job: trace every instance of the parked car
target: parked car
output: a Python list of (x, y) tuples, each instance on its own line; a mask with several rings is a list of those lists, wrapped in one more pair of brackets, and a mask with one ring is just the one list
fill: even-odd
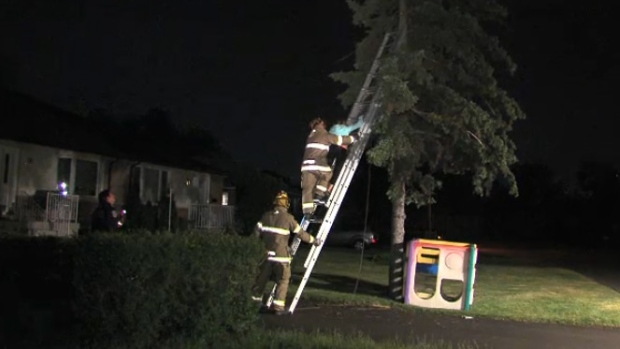
[(377, 243), (377, 239), (372, 231), (366, 231), (366, 233), (362, 230), (334, 230), (329, 233), (325, 242), (326, 245), (335, 246), (345, 246), (352, 247), (359, 250), (363, 248), (367, 248), (372, 246)]

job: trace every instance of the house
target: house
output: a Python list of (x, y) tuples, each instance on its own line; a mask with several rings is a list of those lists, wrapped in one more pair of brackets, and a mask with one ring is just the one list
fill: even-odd
[[(234, 188), (226, 185), (226, 174), (200, 161), (173, 159), (164, 159), (154, 154), (137, 154), (133, 151), (116, 147), (93, 121), (59, 109), (18, 93), (2, 91), (0, 98), (0, 230), (27, 231), (33, 234), (71, 235), (90, 228), (90, 215), (96, 206), (98, 192), (109, 188), (117, 198), (116, 207), (127, 209), (127, 221), (129, 225), (140, 220), (143, 226), (162, 229), (172, 225), (181, 228), (224, 228), (234, 223)], [(159, 225), (152, 223), (158, 219)], [(135, 210), (141, 211), (139, 216)]]

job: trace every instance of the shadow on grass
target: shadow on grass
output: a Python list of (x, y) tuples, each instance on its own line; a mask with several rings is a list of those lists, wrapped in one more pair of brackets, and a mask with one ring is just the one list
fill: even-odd
[[(357, 287), (357, 294), (387, 298), (387, 286), (363, 280), (359, 280), (359, 283), (356, 278), (345, 276), (316, 273), (313, 273), (305, 286), (315, 289), (348, 293), (354, 293), (356, 282), (358, 282)], [(292, 281), (294, 284), (298, 285), (304, 275), (293, 274)]]

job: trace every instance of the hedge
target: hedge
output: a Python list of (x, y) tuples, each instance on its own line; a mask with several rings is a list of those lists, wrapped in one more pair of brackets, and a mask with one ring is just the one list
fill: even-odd
[(256, 321), (256, 306), (251, 300), (251, 288), (259, 262), (264, 252), (257, 240), (228, 235), (200, 234), (185, 233), (170, 235), (97, 235), (74, 239), (48, 238), (0, 238), (0, 288), (11, 291), (9, 297), (2, 297), (2, 326), (0, 339), (19, 346), (101, 348), (205, 348), (236, 338), (250, 330)]

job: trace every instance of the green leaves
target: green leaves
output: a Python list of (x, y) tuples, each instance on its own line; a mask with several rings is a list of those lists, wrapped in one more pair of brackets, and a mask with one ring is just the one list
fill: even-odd
[[(498, 83), (497, 74), (502, 72), (513, 73), (516, 66), (498, 40), (485, 30), (486, 23), (501, 23), (507, 11), (493, 0), (438, 1), (434, 0), (407, 0), (406, 5), (406, 45), (383, 58), (379, 76), (383, 95), (383, 117), (376, 129), (378, 138), (368, 153), (369, 162), (387, 168), (394, 183), (404, 178), (409, 194), (406, 201), (420, 205), (429, 203), (429, 199), (439, 187), (433, 178), (435, 173), (472, 174), (474, 192), (480, 195), (488, 195), (496, 178), (501, 177), (509, 183), (513, 196), (518, 194), (516, 181), (509, 167), (517, 161), (515, 154), (516, 147), (509, 135), (514, 122), (525, 117), (518, 104)], [(366, 27), (367, 35), (357, 46), (355, 71), (331, 74), (333, 79), (344, 83), (349, 87), (339, 96), (344, 106), (353, 104), (384, 34), (399, 27), (399, 0), (369, 0), (358, 3), (350, 0), (349, 5), (354, 12), (354, 24)], [(397, 191), (393, 187), (387, 195), (392, 195)]]
[(13, 333), (14, 347), (121, 348), (207, 348), (245, 335), (256, 323), (256, 304), (251, 301), (251, 289), (256, 273), (256, 267), (264, 256), (264, 249), (259, 240), (227, 235), (183, 233), (173, 234), (136, 234), (131, 235), (111, 234), (70, 239), (62, 238), (23, 237), (0, 238), (0, 282), (6, 299), (0, 302), (5, 317), (10, 320), (10, 327), (2, 327), (2, 335)]

